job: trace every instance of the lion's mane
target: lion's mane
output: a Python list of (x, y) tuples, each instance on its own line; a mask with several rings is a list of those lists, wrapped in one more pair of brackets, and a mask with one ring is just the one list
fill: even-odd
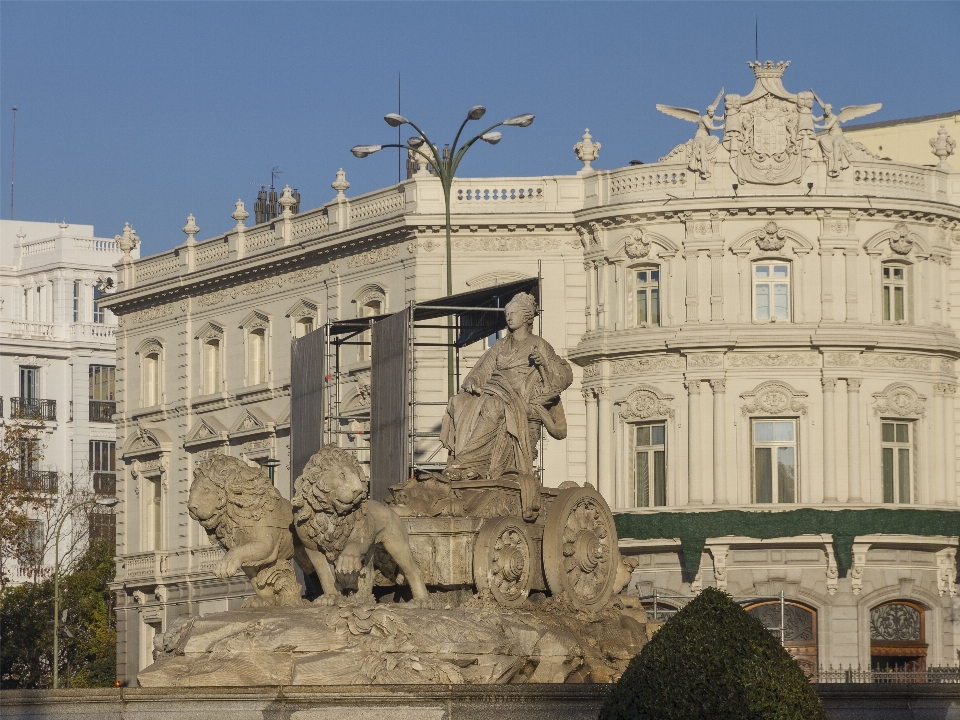
[(248, 527), (264, 519), (264, 509), (269, 501), (280, 499), (280, 494), (261, 470), (249, 466), (238, 458), (218, 454), (205, 459), (194, 471), (194, 480), (206, 480), (218, 489), (218, 501), (213, 516), (201, 521), (190, 508), (190, 516), (199, 521), (209, 534), (214, 534), (224, 547), (230, 548), (234, 546), (234, 531), (239, 527)]
[[(301, 475), (295, 482), (295, 492), (293, 500), (294, 520), (298, 533), (304, 532), (331, 561), (338, 557), (357, 525), (358, 520), (365, 517), (366, 511), (365, 505), (368, 489), (368, 482), (362, 466), (353, 455), (333, 445), (325, 445), (310, 458)], [(344, 484), (352, 482), (351, 476), (360, 479), (362, 490), (347, 513), (340, 516), (329, 507), (328, 497)], [(367, 523), (361, 522), (361, 533)]]

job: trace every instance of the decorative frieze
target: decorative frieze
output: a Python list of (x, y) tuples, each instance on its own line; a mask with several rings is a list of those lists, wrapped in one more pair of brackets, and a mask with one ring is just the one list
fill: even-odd
[(137, 311), (124, 318), (134, 325), (139, 325), (146, 322), (170, 316), (175, 312), (176, 303), (168, 303), (168, 304), (157, 306), (143, 310)]
[(872, 368), (908, 369), (927, 370), (931, 369), (931, 358), (922, 356), (904, 355), (900, 354), (896, 355), (883, 353), (866, 353), (860, 356), (860, 362), (863, 367)]
[(829, 352), (824, 354), (824, 367), (857, 367), (859, 363), (859, 354), (846, 352)]
[(598, 362), (584, 367), (583, 371), (583, 375), (584, 379), (591, 379), (599, 377), (601, 372), (601, 364)]
[(723, 354), (696, 354), (686, 356), (688, 369), (698, 369), (719, 368), (723, 367)]
[(674, 370), (683, 370), (685, 366), (683, 357), (677, 355), (655, 356), (634, 358), (612, 361), (611, 366), (611, 375), (625, 375), (657, 371)]
[(728, 367), (733, 368), (780, 367), (819, 367), (819, 356), (815, 353), (733, 353), (728, 356)]
[(453, 250), (463, 252), (506, 252), (558, 250), (561, 245), (561, 239), (554, 237), (547, 238), (541, 237), (465, 237), (452, 240)]
[(371, 265), (384, 261), (396, 258), (399, 253), (399, 245), (392, 245), (363, 252), (347, 258), (346, 263), (348, 268), (353, 268)]

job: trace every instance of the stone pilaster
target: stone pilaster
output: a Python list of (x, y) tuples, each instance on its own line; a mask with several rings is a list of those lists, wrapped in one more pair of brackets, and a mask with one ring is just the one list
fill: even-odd
[(609, 388), (599, 388), (598, 393), (598, 430), (599, 438), (597, 452), (597, 470), (598, 490), (611, 506), (616, 505), (613, 461), (615, 450), (613, 442), (613, 411)]
[(698, 505), (703, 504), (701, 459), (700, 396), (700, 380), (686, 380), (685, 385), (688, 395), (688, 505)]
[(598, 480), (598, 413), (597, 392), (593, 389), (584, 389), (583, 394), (586, 405), (586, 481), (596, 487)]
[(836, 443), (835, 394), (836, 378), (822, 378), (823, 392), (823, 503), (837, 502), (836, 453)]
[(713, 392), (713, 505), (727, 504), (726, 467), (726, 434), (725, 411), (725, 380), (719, 379), (709, 381)]
[(848, 502), (862, 502), (862, 496), (860, 462), (860, 424), (859, 393), (861, 382), (860, 378), (848, 378), (846, 382), (847, 386), (847, 413), (848, 427), (847, 432), (848, 444)]

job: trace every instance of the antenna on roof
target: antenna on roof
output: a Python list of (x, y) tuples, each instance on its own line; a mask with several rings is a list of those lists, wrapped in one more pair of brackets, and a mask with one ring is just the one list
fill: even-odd
[(13, 115), (13, 126), (11, 164), (11, 190), (10, 213), (10, 219), (14, 219), (14, 185), (15, 163), (15, 149), (16, 121), (18, 108), (15, 105), (12, 109)]
[(755, 60), (759, 62), (758, 41), (758, 14), (755, 18)]

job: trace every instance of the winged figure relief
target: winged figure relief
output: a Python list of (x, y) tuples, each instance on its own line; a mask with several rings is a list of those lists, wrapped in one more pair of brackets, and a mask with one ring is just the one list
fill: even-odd
[(717, 138), (711, 136), (711, 131), (723, 129), (723, 125), (716, 122), (723, 120), (723, 116), (715, 116), (716, 109), (726, 90), (722, 88), (714, 102), (707, 107), (705, 114), (701, 115), (698, 110), (660, 104), (656, 105), (657, 110), (669, 116), (698, 124), (697, 130), (693, 139), (686, 144), (688, 166), (691, 171), (699, 173), (703, 179), (710, 177), (710, 165), (713, 160), (718, 142)]
[(850, 166), (851, 144), (843, 134), (841, 127), (842, 123), (871, 114), (882, 108), (880, 103), (844, 107), (834, 115), (831, 104), (822, 102), (819, 97), (815, 96), (818, 103), (823, 109), (823, 116), (813, 119), (823, 124), (815, 127), (822, 133), (819, 138), (820, 146), (828, 166), (827, 170), (829, 177), (838, 177), (841, 171)]

